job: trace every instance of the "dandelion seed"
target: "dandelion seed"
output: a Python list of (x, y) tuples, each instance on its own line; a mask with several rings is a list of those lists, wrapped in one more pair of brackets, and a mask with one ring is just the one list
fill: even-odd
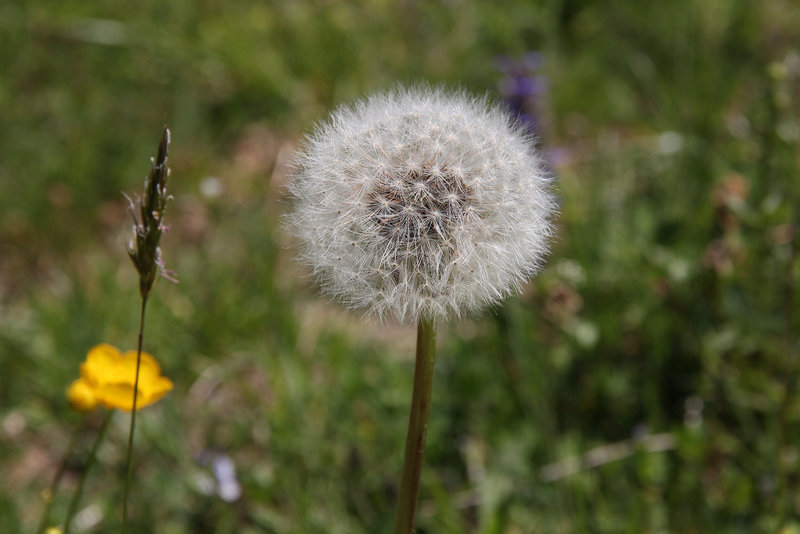
[(552, 233), (550, 219), (555, 209), (548, 173), (524, 128), (484, 100), (435, 89), (401, 89), (340, 108), (306, 140), (290, 186), (297, 206), (288, 223), (303, 244), (303, 256), (324, 292), (350, 307), (382, 319), (390, 317), (406, 322), (472, 314), (514, 292), (541, 267)]
[(288, 218), (290, 227), (303, 243), (303, 255), (324, 291), (350, 307), (378, 317), (418, 323), (414, 386), (394, 534), (410, 534), (413, 530), (432, 387), (435, 356), (435, 320), (475, 312), (517, 290), (542, 264), (552, 232), (550, 218), (556, 207), (549, 190), (550, 178), (523, 127), (484, 100), (433, 89), (402, 89), (339, 108), (307, 141), (290, 183), (297, 209)]

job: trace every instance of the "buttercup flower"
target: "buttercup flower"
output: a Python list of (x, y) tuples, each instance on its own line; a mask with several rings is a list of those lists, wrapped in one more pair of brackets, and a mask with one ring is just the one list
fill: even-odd
[(297, 206), (288, 219), (290, 228), (303, 242), (303, 255), (323, 291), (351, 307), (382, 319), (391, 316), (407, 322), (471, 314), (515, 291), (538, 270), (547, 252), (555, 203), (549, 191), (550, 178), (524, 129), (501, 109), (465, 94), (425, 88), (395, 90), (340, 108), (308, 138), (297, 161), (290, 187)]
[[(81, 411), (89, 410), (101, 404), (108, 408), (117, 408), (127, 411), (132, 411), (137, 355), (136, 351), (129, 351), (123, 354), (116, 348), (108, 344), (100, 344), (90, 350), (85, 362), (81, 364), (81, 378), (73, 382), (68, 389), (67, 396), (72, 407)], [(168, 378), (161, 376), (161, 368), (151, 354), (142, 352), (137, 395), (137, 410), (157, 402), (173, 388), (173, 384)]]
[(69, 387), (67, 391), (67, 397), (70, 404), (76, 411), (88, 411), (94, 409), (99, 403), (94, 390), (85, 379), (77, 379)]

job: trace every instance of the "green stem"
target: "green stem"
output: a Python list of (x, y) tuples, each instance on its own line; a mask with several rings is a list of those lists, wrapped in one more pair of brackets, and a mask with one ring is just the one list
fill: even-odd
[(67, 462), (71, 454), (84, 423), (85, 419), (85, 414), (79, 424), (75, 427), (53, 479), (50, 485), (43, 495), (45, 502), (45, 507), (42, 514), (39, 525), (36, 531), (39, 534), (43, 533), (48, 526), (49, 522), (50, 514), (56, 492), (66, 469)]
[(409, 424), (405, 448), (405, 456), (398, 502), (398, 509), (394, 534), (412, 534), (418, 498), (421, 471), (431, 400), (435, 359), (435, 329), (432, 319), (421, 319), (418, 325), (414, 383)]
[(131, 483), (132, 473), (132, 456), (137, 408), (139, 375), (142, 349), (143, 345), (143, 335), (147, 297), (143, 295), (141, 304), (140, 321), (138, 335), (137, 359), (133, 395), (133, 403), (132, 407), (126, 461), (122, 519), (122, 526), (121, 530), (122, 534), (126, 533), (127, 521), (127, 515), (129, 491)]
[(112, 410), (108, 410), (96, 438), (88, 457), (87, 462), (80, 478), (78, 486), (69, 505), (66, 521), (65, 519), (63, 534), (69, 534), (73, 518), (76, 513), (82, 495), (85, 482), (88, 474), (96, 459), (98, 449), (103, 440), (110, 422), (114, 413)]
[(778, 439), (778, 446), (776, 458), (779, 481), (777, 495), (775, 503), (778, 508), (779, 526), (784, 527), (790, 518), (788, 503), (792, 502), (789, 498), (791, 481), (794, 474), (793, 469), (789, 469), (783, 457), (783, 452), (790, 444), (788, 438), (790, 427), (790, 413), (793, 402), (797, 383), (796, 368), (798, 361), (796, 356), (794, 330), (795, 288), (794, 273), (797, 256), (797, 233), (800, 226), (794, 222), (798, 219), (793, 216), (791, 220), (792, 230), (792, 240), (789, 244), (789, 258), (786, 268), (786, 278), (784, 294), (784, 360), (787, 366), (784, 384), (784, 394), (778, 417), (779, 426)]

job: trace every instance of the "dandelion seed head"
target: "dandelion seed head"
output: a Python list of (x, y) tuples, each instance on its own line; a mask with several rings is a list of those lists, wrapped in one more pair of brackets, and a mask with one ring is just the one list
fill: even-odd
[(353, 309), (362, 310), (381, 319), (392, 317), (407, 322), (472, 314), (518, 290), (542, 265), (553, 230), (550, 220), (556, 206), (550, 191), (551, 179), (525, 132), (500, 109), (465, 94), (425, 88), (396, 90), (341, 107), (308, 138), (297, 160), (290, 185), (296, 210), (288, 216), (289, 227), (302, 243), (302, 254), (324, 292)]

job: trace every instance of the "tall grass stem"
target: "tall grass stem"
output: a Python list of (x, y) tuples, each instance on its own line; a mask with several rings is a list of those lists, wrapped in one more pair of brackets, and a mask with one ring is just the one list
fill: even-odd
[(134, 384), (133, 400), (128, 441), (125, 475), (121, 533), (125, 534), (127, 526), (127, 519), (128, 503), (132, 474), (132, 456), (135, 428), (138, 394), (139, 375), (143, 342), (143, 336), (147, 298), (143, 293), (141, 305), (140, 320), (138, 335), (137, 352), (137, 360)]

